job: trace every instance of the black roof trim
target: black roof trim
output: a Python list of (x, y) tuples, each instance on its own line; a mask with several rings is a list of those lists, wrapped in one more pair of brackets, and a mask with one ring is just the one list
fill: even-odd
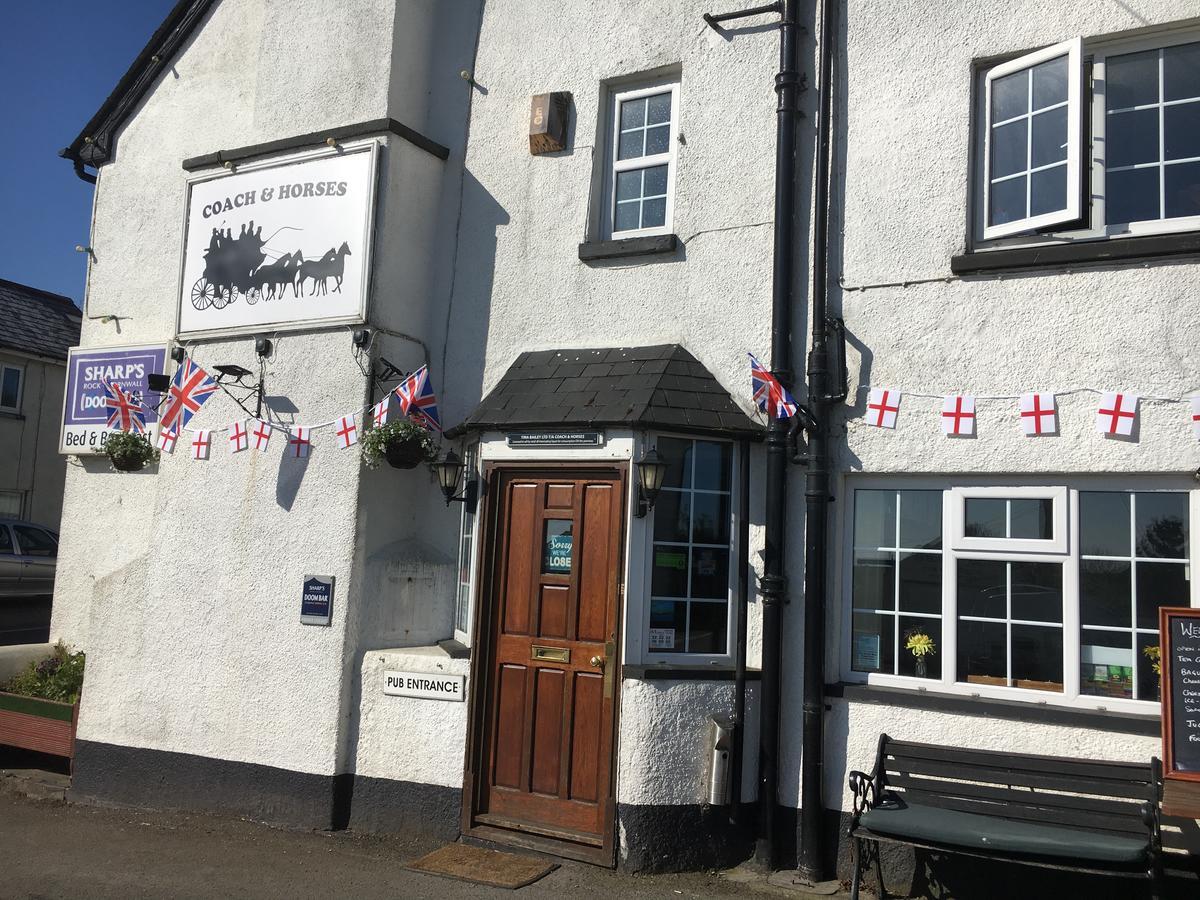
[(162, 72), (169, 67), (175, 54), (190, 37), (217, 0), (179, 0), (108, 97), (71, 144), (60, 152), (60, 156), (74, 162), (77, 173), (89, 180), (82, 171), (83, 166), (97, 168), (111, 159), (115, 135)]

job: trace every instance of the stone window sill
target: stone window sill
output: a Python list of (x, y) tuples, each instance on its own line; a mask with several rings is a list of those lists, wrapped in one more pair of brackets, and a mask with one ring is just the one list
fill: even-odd
[(590, 241), (579, 244), (578, 251), (579, 259), (585, 262), (671, 253), (677, 249), (679, 242), (676, 234), (640, 237), (603, 241)]
[(951, 258), (951, 271), (958, 276), (981, 275), (1031, 269), (1133, 263), (1200, 255), (1200, 231), (1171, 234), (1117, 238), (1033, 247), (1018, 247), (987, 251), (967, 252)]
[[(621, 669), (622, 679), (639, 680), (666, 680), (731, 681), (735, 680), (735, 669), (729, 666), (681, 666), (659, 665), (624, 665)], [(761, 679), (761, 670), (747, 668), (746, 675), (747, 681), (757, 681)]]

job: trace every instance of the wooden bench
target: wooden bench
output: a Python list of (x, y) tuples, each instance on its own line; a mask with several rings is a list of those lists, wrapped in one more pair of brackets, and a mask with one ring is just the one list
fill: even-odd
[(1161, 885), (1162, 859), (1159, 814), (1162, 783), (1161, 762), (1128, 763), (974, 750), (898, 741), (884, 735), (880, 736), (874, 773), (851, 772), (848, 783), (853, 794), (853, 814), (848, 831), (853, 857), (852, 900), (857, 900), (862, 873), (873, 859), (881, 897), (885, 897), (879, 854), (880, 842), (905, 844), (930, 850), (1084, 873), (1149, 878), (1152, 897), (1157, 897)]

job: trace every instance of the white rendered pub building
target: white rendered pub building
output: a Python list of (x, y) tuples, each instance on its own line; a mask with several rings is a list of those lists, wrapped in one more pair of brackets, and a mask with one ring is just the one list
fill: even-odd
[[(766, 358), (772, 336), (777, 29), (706, 26), (703, 3), (526, 3), (182, 0), (66, 154), (96, 186), (83, 349), (154, 344), (222, 379), (162, 459), (138, 473), (112, 473), (104, 456), (81, 455), (68, 472), (52, 633), (89, 653), (72, 792), (99, 801), (225, 810), (296, 826), (401, 831), (415, 827), (640, 869), (702, 867), (748, 857), (756, 829), (767, 421), (752, 402), (747, 351)], [(1200, 211), (1200, 31), (1189, 4), (956, 3), (950, 8), (836, 3), (828, 246), (810, 242), (816, 92), (799, 92), (792, 283), (803, 299), (814, 255), (829, 262), (829, 309), (845, 321), (848, 400), (833, 410), (824, 648), (823, 818), (831, 874), (848, 810), (847, 771), (870, 768), (880, 734), (963, 747), (1141, 761), (1159, 752), (1156, 683), (1148, 656), (1159, 605), (1196, 606), (1197, 445), (1185, 401), (1200, 384), (1194, 254)], [(775, 823), (781, 866), (795, 854), (801, 801), (805, 497), (799, 468), (783, 501), (789, 603), (782, 608)], [(424, 364), (459, 471), (364, 467), (359, 453), (371, 405)], [(1140, 396), (1133, 433), (1109, 437), (1095, 426), (1103, 391)], [(1019, 398), (1032, 392), (1054, 403), (1055, 428), (1026, 437)], [(945, 397), (973, 399), (971, 435), (943, 432)], [(312, 577), (328, 587), (325, 626), (303, 614)], [(241, 451), (229, 435), (261, 419), (272, 436)], [(815, 85), (820, 45), (804, 36), (798, 57)], [(818, 10), (804, 3), (801, 21), (819, 35)], [(190, 446), (203, 431), (212, 445), (200, 460)], [(797, 338), (792, 369), (804, 372), (804, 342)], [(340, 434), (353, 413), (359, 445)]]

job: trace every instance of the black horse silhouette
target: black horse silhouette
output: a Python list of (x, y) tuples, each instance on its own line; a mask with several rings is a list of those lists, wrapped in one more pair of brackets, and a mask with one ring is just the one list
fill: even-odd
[(312, 295), (323, 295), (328, 293), (328, 279), (332, 277), (335, 283), (334, 290), (340, 292), (344, 275), (345, 256), (352, 255), (347, 243), (343, 242), (337, 250), (330, 249), (318, 260), (304, 261), (300, 262), (297, 275), (298, 296), (304, 296), (304, 279), (312, 279)]
[(288, 286), (292, 286), (294, 294), (296, 289), (295, 282), (296, 273), (303, 260), (302, 256), (298, 250), (295, 254), (285, 253), (275, 262), (258, 267), (253, 277), (254, 286), (258, 288), (265, 300), (269, 300), (282, 295)]

